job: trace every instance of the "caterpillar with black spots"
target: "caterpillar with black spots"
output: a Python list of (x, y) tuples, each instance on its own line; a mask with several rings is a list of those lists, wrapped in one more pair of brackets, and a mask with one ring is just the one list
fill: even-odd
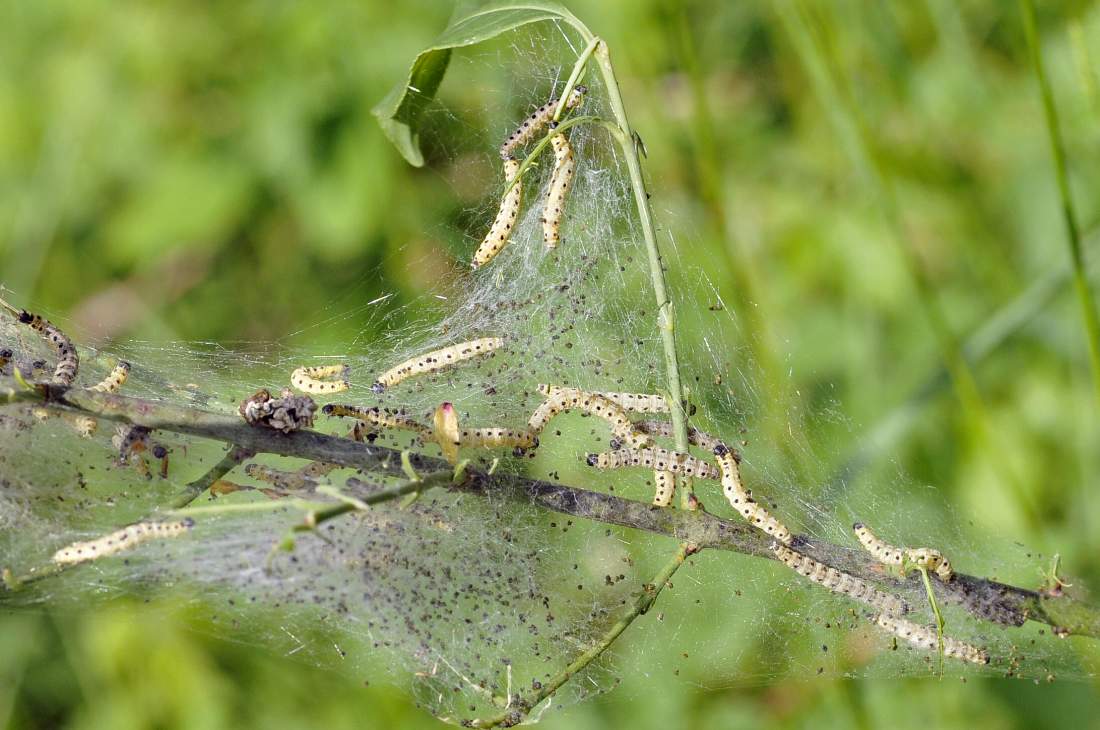
[(194, 526), (194, 520), (187, 518), (182, 520), (158, 522), (138, 522), (91, 541), (76, 542), (60, 549), (52, 557), (53, 562), (60, 565), (73, 565), (117, 554), (132, 549), (141, 544), (152, 540), (177, 537), (186, 533)]
[[(607, 399), (629, 412), (644, 413), (670, 413), (669, 405), (663, 396), (655, 394), (620, 392), (591, 391), (592, 394)], [(548, 397), (556, 397), (564, 391), (575, 390), (579, 389), (556, 385), (540, 384), (536, 387), (540, 393)]]
[(57, 364), (50, 380), (51, 384), (67, 387), (71, 386), (74, 381), (79, 368), (79, 356), (73, 342), (64, 332), (44, 318), (39, 315), (30, 313), (26, 310), (18, 310), (0, 298), (0, 305), (14, 315), (19, 322), (28, 326), (41, 334), (51, 346), (57, 356)]
[(350, 387), (348, 376), (348, 366), (343, 364), (333, 365), (300, 367), (294, 370), (291, 375), (291, 385), (300, 392), (314, 394), (326, 394), (347, 391)]
[(600, 453), (590, 453), (585, 456), (587, 464), (601, 470), (636, 467), (644, 467), (659, 471), (672, 472), (682, 476), (717, 480), (720, 472), (709, 463), (688, 454), (657, 447), (640, 449), (622, 449)]
[(538, 390), (548, 397), (532, 414), (528, 422), (527, 429), (534, 434), (539, 434), (551, 419), (562, 413), (573, 410), (579, 410), (607, 421), (611, 428), (613, 436), (617, 443), (624, 443), (633, 448), (641, 448), (652, 444), (648, 436), (636, 430), (623, 408), (602, 395), (568, 387), (540, 385)]
[(743, 485), (740, 477), (738, 456), (724, 444), (720, 443), (713, 450), (722, 474), (721, 478), (724, 494), (731, 505), (746, 521), (770, 535), (783, 544), (790, 544), (792, 537), (790, 530), (752, 498), (751, 494)]
[(864, 603), (886, 614), (898, 616), (908, 612), (908, 606), (900, 597), (880, 591), (868, 582), (820, 562), (798, 552), (781, 543), (774, 542), (770, 548), (780, 562), (809, 580), (822, 586), (833, 592), (844, 595)]
[(88, 388), (88, 390), (105, 393), (114, 393), (120, 390), (127, 380), (131, 370), (131, 366), (128, 362), (120, 360), (108, 375), (98, 383)]
[[(499, 151), (500, 157), (506, 161), (514, 157), (514, 151), (534, 139), (553, 118), (559, 102), (558, 98), (553, 98), (541, 106), (521, 123), (506, 139), (502, 144)], [(577, 108), (580, 104), (587, 89), (583, 84), (575, 86), (566, 103), (565, 109), (570, 110)]]
[(576, 165), (573, 149), (565, 135), (557, 132), (550, 138), (555, 155), (555, 164), (551, 176), (542, 214), (543, 237), (546, 248), (552, 250), (557, 248), (561, 238), (560, 232), (567, 197), (572, 185), (575, 173)]
[(459, 434), (460, 445), (465, 446), (492, 448), (503, 447), (512, 448), (519, 451), (537, 447), (539, 442), (536, 435), (527, 430), (521, 430), (506, 428), (490, 427), (488, 428), (461, 429)]
[[(876, 616), (873, 620), (876, 625), (916, 647), (927, 651), (939, 651), (940, 639), (935, 629), (921, 625), (883, 613)], [(952, 637), (943, 636), (942, 640), (943, 656), (980, 665), (990, 664), (990, 657), (988, 651)]]
[[(650, 420), (648, 421), (635, 421), (634, 426), (637, 430), (648, 435), (671, 439), (675, 437), (671, 422)], [(688, 427), (687, 435), (689, 443), (706, 451), (713, 452), (722, 442), (716, 437), (693, 427)]]
[(900, 566), (904, 569), (908, 567), (920, 567), (932, 572), (944, 582), (952, 581), (955, 574), (949, 561), (937, 550), (930, 548), (907, 548), (894, 546), (877, 537), (864, 523), (856, 522), (852, 528), (859, 541), (866, 551), (883, 564)]
[(380, 394), (386, 389), (397, 385), (406, 379), (417, 375), (433, 373), (460, 362), (474, 358), (490, 355), (505, 344), (503, 338), (495, 337), (488, 337), (460, 343), (410, 358), (378, 376), (375, 383), (371, 387), (372, 391)]
[(371, 426), (387, 429), (412, 431), (423, 437), (431, 437), (432, 429), (410, 417), (402, 411), (376, 407), (369, 407), (341, 404), (326, 404), (322, 409), (322, 414), (329, 416), (346, 417), (351, 417)]
[(487, 264), (501, 252), (508, 242), (517, 220), (522, 201), (522, 181), (517, 178), (520, 166), (519, 162), (514, 159), (507, 159), (504, 163), (505, 180), (510, 186), (501, 201), (498, 212), (488, 232), (473, 256), (471, 268), (476, 269)]

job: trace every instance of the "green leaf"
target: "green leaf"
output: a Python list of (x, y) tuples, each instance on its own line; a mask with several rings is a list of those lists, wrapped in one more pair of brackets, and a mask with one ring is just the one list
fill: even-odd
[(592, 36), (587, 28), (564, 7), (556, 3), (537, 0), (523, 3), (505, 2), (493, 3), (456, 16), (451, 23), (433, 43), (418, 54), (412, 65), (407, 79), (393, 88), (372, 110), (386, 135), (410, 164), (417, 167), (423, 166), (424, 161), (419, 142), (419, 125), (424, 111), (434, 98), (446, 72), (453, 49), (477, 44), (527, 24), (549, 20), (562, 20), (576, 28), (587, 40)]

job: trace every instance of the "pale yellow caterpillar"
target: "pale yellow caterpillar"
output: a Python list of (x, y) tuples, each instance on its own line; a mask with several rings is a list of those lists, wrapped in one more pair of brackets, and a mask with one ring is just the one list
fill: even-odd
[(504, 163), (505, 181), (511, 185), (502, 200), (497, 214), (489, 230), (474, 255), (471, 268), (476, 269), (489, 263), (507, 244), (518, 217), (522, 199), (522, 182), (516, 179), (520, 165), (516, 159), (507, 159)]
[[(633, 426), (640, 432), (653, 436), (657, 436), (671, 439), (675, 437), (671, 423), (666, 421), (636, 421)], [(688, 440), (690, 444), (711, 452), (722, 443), (719, 439), (707, 433), (692, 427), (688, 427)], [(623, 394), (610, 394), (614, 396)]]
[(901, 566), (903, 570), (912, 567), (921, 567), (936, 574), (943, 582), (950, 582), (954, 577), (954, 572), (948, 560), (937, 550), (930, 548), (913, 548), (895, 547), (878, 538), (864, 523), (856, 522), (852, 528), (860, 543), (875, 559), (884, 564)]
[(194, 521), (189, 518), (183, 520), (159, 522), (141, 522), (133, 524), (94, 540), (83, 542), (76, 542), (57, 551), (52, 558), (54, 563), (65, 565), (76, 564), (124, 552), (150, 540), (176, 537), (185, 533), (193, 527)]
[(328, 404), (322, 407), (323, 415), (334, 416), (351, 417), (370, 425), (388, 429), (413, 431), (424, 437), (431, 437), (432, 429), (408, 416), (401, 411), (376, 407), (367, 407), (339, 404)]
[(625, 444), (632, 448), (642, 448), (652, 444), (648, 436), (637, 431), (622, 407), (601, 395), (590, 393), (574, 388), (539, 385), (540, 391), (549, 396), (532, 414), (528, 423), (528, 430), (537, 435), (544, 429), (547, 422), (561, 413), (576, 409), (601, 418), (610, 424), (616, 443)]
[(555, 166), (552, 172), (543, 210), (542, 221), (545, 246), (549, 249), (556, 249), (560, 242), (560, 231), (567, 196), (574, 178), (576, 164), (572, 147), (564, 134), (558, 133), (550, 137), (555, 155)]
[(301, 367), (294, 370), (291, 375), (291, 385), (302, 393), (323, 394), (341, 392), (347, 390), (350, 386), (348, 378), (348, 368), (345, 364), (335, 365)]
[[(670, 413), (669, 405), (663, 396), (655, 394), (629, 393), (593, 391), (593, 395), (598, 395), (612, 402), (629, 412), (644, 413)], [(537, 387), (539, 392), (548, 397), (555, 397), (563, 391), (576, 389), (561, 386), (545, 384), (539, 384)]]
[(462, 446), (494, 448), (495, 447), (508, 447), (520, 450), (538, 447), (538, 437), (530, 431), (504, 428), (461, 429), (459, 436)]
[(127, 379), (131, 369), (130, 363), (120, 360), (113, 370), (100, 382), (88, 388), (88, 390), (106, 393), (115, 393), (123, 386)]
[(892, 615), (902, 615), (908, 612), (908, 606), (901, 598), (881, 591), (873, 587), (870, 583), (801, 554), (776, 541), (771, 547), (778, 560), (811, 581), (819, 584), (833, 592), (847, 596), (871, 606), (884, 613)]
[(660, 507), (668, 507), (671, 503), (675, 492), (676, 484), (676, 473), (669, 471), (654, 470), (654, 480), (655, 490), (652, 505)]
[(750, 492), (744, 488), (741, 480), (737, 455), (723, 444), (719, 443), (713, 450), (722, 474), (721, 479), (725, 496), (734, 509), (739, 512), (746, 521), (770, 535), (783, 544), (789, 544), (792, 538), (790, 530), (751, 497)]
[[(935, 629), (882, 613), (874, 617), (874, 623), (880, 627), (918, 648), (931, 651), (939, 651), (940, 642)], [(945, 657), (967, 661), (981, 666), (990, 663), (990, 656), (986, 650), (954, 638), (943, 636), (942, 640), (943, 644), (943, 653)]]
[(687, 454), (654, 447), (642, 449), (622, 449), (601, 453), (589, 453), (586, 458), (588, 465), (603, 470), (630, 467), (644, 467), (659, 471), (671, 472), (687, 477), (694, 477), (704, 479), (719, 479), (719, 471), (707, 462)]
[(70, 423), (79, 436), (88, 439), (92, 438), (98, 430), (98, 422), (92, 417), (81, 415), (75, 415), (71, 417)]
[(444, 402), (436, 410), (433, 417), (433, 423), (435, 440), (439, 445), (445, 459), (452, 464), (456, 464), (458, 459), (458, 453), (461, 442), (461, 438), (456, 408), (449, 402)]
[(461, 343), (420, 355), (403, 362), (380, 375), (371, 387), (375, 393), (381, 393), (388, 387), (395, 386), (407, 378), (417, 375), (435, 372), (454, 364), (477, 357), (488, 355), (503, 345), (504, 339), (497, 337), (488, 337)]
[(77, 351), (70, 338), (54, 325), (40, 315), (32, 314), (24, 310), (18, 310), (0, 298), (0, 305), (16, 316), (19, 322), (27, 325), (42, 335), (55, 351), (58, 361), (51, 379), (51, 384), (63, 386), (71, 386), (76, 376), (79, 366), (79, 357)]
[[(510, 134), (500, 148), (500, 157), (505, 160), (511, 159), (516, 148), (524, 145), (538, 135), (541, 131), (553, 118), (558, 102), (557, 98), (552, 98), (524, 120), (524, 122)], [(566, 109), (573, 109), (578, 106), (587, 90), (586, 86), (576, 85), (566, 103)]]

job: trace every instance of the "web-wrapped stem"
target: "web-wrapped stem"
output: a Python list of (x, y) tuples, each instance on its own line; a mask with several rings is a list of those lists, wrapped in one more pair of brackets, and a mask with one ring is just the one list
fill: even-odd
[[(41, 385), (29, 390), (19, 387), (8, 377), (0, 380), (0, 403), (39, 403), (51, 408), (234, 444), (244, 450), (330, 462), (393, 476), (402, 475), (400, 454), (391, 449), (310, 431), (287, 434), (251, 427), (232, 415), (212, 413), (189, 407), (79, 389), (64, 390)], [(653, 509), (650, 505), (609, 494), (505, 474), (490, 475), (468, 468), (468, 479), (451, 487), (474, 495), (503, 496), (570, 516), (666, 535), (700, 550), (708, 548), (773, 559), (769, 537), (747, 524), (724, 520), (704, 511)], [(961, 606), (973, 617), (988, 623), (1017, 627), (1029, 620), (1052, 625), (1060, 635), (1071, 634), (1100, 638), (1100, 608), (1064, 595), (1054, 595), (958, 573), (952, 583), (934, 583), (935, 595), (945, 603)], [(924, 591), (917, 577), (902, 581), (883, 576), (877, 561), (862, 550), (844, 547), (796, 534), (793, 539), (802, 553), (858, 577), (916, 596)], [(413, 463), (422, 474), (452, 469), (439, 458), (413, 455)], [(228, 456), (218, 466), (227, 466)]]

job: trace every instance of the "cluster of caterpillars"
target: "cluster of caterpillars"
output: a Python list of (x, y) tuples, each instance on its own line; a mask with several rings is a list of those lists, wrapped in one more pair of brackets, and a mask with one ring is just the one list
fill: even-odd
[[(686, 453), (656, 446), (653, 436), (672, 437), (672, 425), (663, 421), (632, 421), (629, 413), (670, 413), (669, 403), (662, 395), (590, 391), (546, 383), (537, 389), (545, 398), (532, 414), (525, 429), (461, 427), (454, 405), (445, 402), (435, 410), (432, 426), (421, 424), (401, 411), (330, 403), (321, 410), (325, 415), (353, 417), (369, 431), (391, 429), (412, 431), (420, 440), (437, 442), (447, 460), (456, 463), (460, 447), (511, 448), (518, 453), (539, 447), (539, 434), (556, 415), (575, 410), (606, 420), (612, 433), (612, 451), (587, 455), (587, 463), (599, 469), (644, 468), (653, 470), (656, 492), (652, 503), (658, 507), (670, 504), (677, 477), (721, 480), (727, 501), (747, 522), (773, 538), (772, 551), (780, 562), (814, 583), (868, 605), (877, 612), (872, 621), (878, 627), (922, 650), (939, 651), (946, 657), (985, 665), (991, 659), (985, 650), (902, 618), (910, 608), (900, 597), (876, 589), (871, 583), (818, 561), (798, 551), (791, 531), (755, 499), (741, 481), (739, 455), (717, 438), (693, 428), (689, 432), (690, 444), (713, 453), (715, 464)], [(176, 537), (191, 529), (192, 520), (136, 523), (92, 541), (72, 543), (56, 552), (52, 560), (59, 564), (74, 564), (122, 552), (153, 539)], [(474, 358), (490, 356), (505, 343), (502, 338), (488, 337), (452, 345), (411, 358), (377, 376), (371, 389), (379, 393), (414, 376), (436, 372)], [(288, 387), (276, 399), (263, 389), (240, 404), (240, 415), (249, 423), (287, 432), (311, 426), (316, 405), (308, 396), (295, 396)], [(878, 561), (906, 572), (917, 568), (946, 583), (955, 578), (950, 562), (936, 549), (896, 547), (877, 537), (865, 524), (856, 522), (852, 528), (861, 545)], [(48, 384), (71, 388), (80, 367), (76, 348), (61, 330), (40, 316), (15, 309), (0, 299), (0, 305), (44, 337), (56, 353), (58, 362)], [(150, 441), (151, 430), (140, 426), (120, 426), (113, 440), (121, 464), (130, 464), (150, 477), (144, 452), (161, 459), (163, 476), (167, 466), (167, 449)], [(293, 386), (304, 393), (336, 393), (350, 388), (349, 372), (345, 364), (298, 368), (290, 375)], [(130, 365), (121, 360), (104, 379), (88, 389), (111, 394), (121, 388), (130, 373)], [(85, 436), (95, 432), (95, 420), (78, 416), (73, 425)], [(5, 367), (13, 354), (7, 349), (0, 351), (0, 367)]]
[[(556, 130), (559, 124), (554, 120), (560, 101), (553, 97), (523, 121), (506, 139), (500, 148), (506, 189), (494, 221), (474, 254), (471, 265), (474, 270), (490, 263), (508, 243), (518, 218), (522, 203), (522, 181), (519, 176), (520, 163), (515, 156), (516, 150), (532, 141), (548, 126), (551, 130), (550, 143), (554, 153), (554, 164), (544, 202), (541, 220), (544, 244), (550, 250), (557, 248), (561, 239), (561, 228), (567, 197), (572, 185), (576, 169), (576, 161), (572, 146), (564, 133)], [(578, 84), (564, 102), (563, 111), (574, 110), (579, 106), (587, 89)]]
[[(713, 453), (714, 464), (697, 456), (657, 446), (653, 437), (672, 438), (673, 430), (670, 422), (657, 420), (632, 420), (631, 414), (668, 414), (671, 408), (663, 395), (589, 391), (561, 385), (541, 384), (537, 387), (544, 400), (531, 415), (525, 429), (461, 427), (454, 405), (445, 402), (434, 412), (432, 425), (422, 424), (402, 412), (348, 405), (329, 404), (321, 411), (328, 415), (353, 417), (373, 429), (393, 429), (414, 431), (423, 442), (437, 442), (447, 460), (456, 463), (460, 447), (511, 448), (518, 454), (538, 447), (540, 434), (551, 420), (562, 413), (575, 410), (606, 421), (611, 432), (611, 451), (587, 454), (586, 463), (598, 469), (645, 468), (654, 471), (654, 506), (670, 505), (678, 477), (720, 480), (728, 502), (749, 524), (773, 538), (772, 550), (777, 560), (810, 581), (875, 609), (873, 624), (923, 650), (942, 650), (945, 657), (983, 664), (990, 660), (987, 651), (901, 618), (911, 609), (902, 598), (878, 589), (871, 583), (800, 553), (791, 530), (756, 499), (741, 481), (739, 454), (716, 437), (691, 427), (688, 432), (690, 445)], [(503, 343), (499, 338), (485, 338), (416, 356), (383, 373), (376, 381), (375, 391), (396, 386), (406, 378), (438, 370), (471, 358), (488, 354)], [(853, 528), (862, 546), (880, 562), (906, 570), (919, 567), (947, 583), (955, 577), (949, 562), (939, 551), (929, 548), (898, 548), (877, 538), (866, 526), (858, 522)]]
[[(49, 369), (45, 361), (36, 361), (28, 373), (18, 369), (18, 365), (13, 364), (13, 374), (36, 383), (43, 382), (48, 385), (63, 388), (74, 387), (80, 367), (80, 358), (76, 347), (70, 337), (58, 327), (42, 316), (12, 306), (0, 298), (0, 307), (12, 314), (19, 323), (25, 325), (40, 335), (54, 352), (56, 359), (54, 370), (46, 381), (38, 381), (35, 377), (39, 371)], [(128, 362), (119, 360), (115, 366), (101, 381), (85, 388), (91, 391), (105, 393), (114, 393), (121, 389), (130, 374), (131, 366)], [(83, 438), (92, 438), (98, 430), (98, 421), (92, 417), (64, 412), (57, 414)], [(0, 352), (0, 373), (14, 358), (14, 352), (9, 348), (2, 348)], [(56, 414), (43, 407), (33, 407), (30, 414), (40, 420), (46, 420)]]

